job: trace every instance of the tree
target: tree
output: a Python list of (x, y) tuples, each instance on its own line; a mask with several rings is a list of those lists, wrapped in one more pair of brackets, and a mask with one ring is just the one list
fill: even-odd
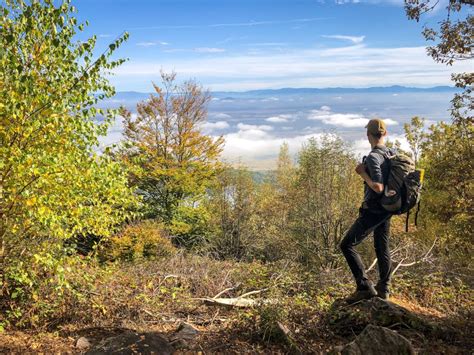
[[(79, 24), (73, 15), (75, 10), (68, 0), (56, 7), (52, 0), (39, 1), (7, 0), (0, 4), (0, 265), (3, 292), (9, 293), (14, 284), (18, 289), (27, 284), (31, 292), (31, 270), (40, 263), (56, 277), (61, 273), (57, 270), (49, 270), (58, 263), (52, 262), (64, 254), (63, 241), (77, 233), (92, 234), (107, 236), (130, 215), (127, 209), (135, 203), (132, 192), (127, 186), (126, 176), (119, 165), (95, 153), (99, 136), (104, 135), (116, 111), (95, 109), (98, 100), (114, 95), (114, 90), (103, 75), (121, 64), (124, 60), (109, 60), (112, 54), (126, 38), (126, 34), (120, 37), (101, 55), (94, 59), (95, 35), (85, 41), (75, 41), (75, 36), (84, 29), (85, 24)], [(21, 268), (25, 277), (15, 278)], [(103, 123), (97, 123), (97, 115), (103, 116)]]
[[(452, 65), (455, 61), (470, 60), (474, 57), (474, 16), (471, 11), (474, 2), (467, 0), (449, 0), (446, 10), (446, 18), (439, 25), (439, 29), (435, 29), (430, 27), (424, 27), (423, 34), (427, 41), (438, 42), (433, 46), (428, 47), (427, 52), (435, 61), (449, 65)], [(472, 98), (472, 86), (474, 82), (474, 72), (467, 73), (453, 74), (452, 78), (456, 86), (463, 89), (465, 91), (456, 94), (452, 101), (452, 116), (455, 123), (459, 122), (463, 124), (463, 120), (472, 125), (473, 118), (472, 113), (474, 109), (474, 101)], [(405, 10), (409, 19), (419, 21), (424, 14), (430, 12), (438, 5), (439, 1), (431, 0), (405, 0)]]
[(244, 167), (233, 168), (227, 167), (218, 175), (218, 179), (210, 190), (210, 210), (212, 214), (212, 222), (215, 227), (215, 231), (210, 241), (210, 247), (211, 251), (215, 256), (223, 258), (234, 258), (240, 260), (251, 254), (249, 251), (255, 242), (255, 236), (251, 225), (256, 206), (256, 188), (251, 173)]
[(295, 168), (290, 155), (288, 143), (284, 142), (281, 146), (280, 149), (277, 163), (276, 178), (276, 183), (280, 192), (284, 194), (288, 192), (291, 188), (294, 183), (295, 173)]
[(424, 127), (425, 119), (416, 116), (411, 119), (411, 124), (404, 124), (405, 136), (409, 144), (413, 154), (415, 165), (417, 165), (420, 158), (422, 145), (427, 135), (424, 132)]
[[(464, 90), (460, 93), (456, 93), (453, 99), (451, 108), (452, 124), (441, 123), (430, 127), (430, 131), (422, 145), (423, 151), (423, 165), (426, 169), (426, 180), (424, 184), (424, 201), (429, 214), (430, 224), (441, 223), (443, 229), (436, 232), (445, 236), (445, 251), (460, 253), (469, 259), (469, 254), (472, 248), (473, 182), (472, 176), (474, 151), (472, 141), (474, 134), (473, 116), (474, 102), (472, 95), (474, 76), (473, 72), (453, 74), (452, 78), (456, 86)], [(457, 61), (472, 60), (474, 56), (474, 17), (472, 13), (473, 2), (469, 0), (449, 0), (446, 9), (446, 19), (440, 22), (438, 29), (425, 27), (423, 34), (426, 40), (436, 42), (434, 46), (428, 47), (428, 53), (435, 61), (449, 65)], [(421, 20), (422, 15), (433, 10), (437, 2), (426, 0), (405, 0), (405, 9), (409, 18), (417, 21)], [(459, 257), (452, 261), (459, 261)], [(451, 247), (456, 244), (456, 248)]]
[(276, 170), (266, 173), (267, 179), (255, 187), (255, 201), (254, 212), (250, 219), (250, 225), (253, 237), (250, 246), (250, 253), (253, 258), (257, 258), (264, 261), (275, 261), (296, 255), (293, 243), (291, 239), (291, 231), (288, 224), (291, 208), (294, 207), (293, 200), (293, 193), (295, 189), (296, 175), (296, 170), (289, 152), (289, 145), (285, 142), (280, 147)]
[(311, 265), (317, 263), (323, 267), (333, 265), (337, 262), (339, 254), (338, 247), (343, 235), (355, 218), (362, 188), (361, 180), (354, 171), (356, 162), (340, 138), (330, 135), (322, 137), (320, 142), (313, 138), (308, 141), (299, 153), (296, 186), (292, 198), (293, 204), (290, 211), (289, 224), (294, 241), (299, 246), (300, 256), (300, 261)]
[(199, 205), (208, 187), (218, 172), (220, 165), (218, 158), (224, 142), (222, 136), (216, 139), (201, 133), (201, 125), (207, 120), (207, 105), (211, 97), (196, 83), (191, 80), (177, 86), (175, 73), (168, 74), (161, 72), (162, 88), (154, 84), (155, 94), (145, 101), (137, 105), (137, 116), (123, 108), (122, 113), (125, 119), (124, 144), (118, 154), (130, 172), (130, 182), (143, 197), (145, 213), (147, 217), (160, 219), (177, 235), (188, 236), (192, 229), (190, 222), (197, 216), (193, 212)]
[(443, 237), (442, 241), (446, 251), (455, 254), (463, 254), (469, 258), (472, 250), (472, 240), (474, 220), (474, 180), (472, 172), (474, 168), (474, 149), (472, 143), (459, 137), (466, 134), (460, 131), (466, 126), (454, 124), (447, 124), (442, 122), (436, 125), (432, 125), (423, 144), (423, 157), (422, 161), (425, 168), (425, 182), (423, 188), (423, 194), (424, 208), (429, 214), (423, 218), (428, 221), (434, 221), (443, 225), (438, 233)]

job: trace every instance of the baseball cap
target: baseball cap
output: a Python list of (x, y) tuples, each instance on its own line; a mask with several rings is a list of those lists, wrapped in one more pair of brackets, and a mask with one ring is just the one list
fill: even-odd
[(367, 132), (373, 135), (382, 134), (382, 135), (386, 133), (387, 131), (386, 126), (383, 120), (379, 119), (371, 119), (365, 127), (366, 129), (367, 127)]

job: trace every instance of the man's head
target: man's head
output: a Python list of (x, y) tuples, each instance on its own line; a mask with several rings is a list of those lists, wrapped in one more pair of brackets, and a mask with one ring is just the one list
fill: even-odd
[(387, 135), (387, 131), (386, 126), (383, 120), (379, 119), (371, 119), (365, 127), (367, 130), (367, 135), (371, 143), (380, 141), (384, 137)]

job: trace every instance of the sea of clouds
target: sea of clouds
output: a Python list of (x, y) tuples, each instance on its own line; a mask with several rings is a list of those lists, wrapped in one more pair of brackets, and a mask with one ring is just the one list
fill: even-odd
[[(216, 137), (223, 136), (226, 142), (221, 159), (234, 164), (243, 164), (254, 170), (265, 170), (274, 168), (280, 147), (284, 142), (288, 143), (290, 151), (296, 161), (298, 152), (311, 136), (318, 140), (324, 134), (337, 135), (347, 142), (351, 150), (358, 156), (365, 155), (370, 149), (364, 127), (370, 119), (376, 117), (384, 119), (388, 127), (390, 141), (400, 141), (402, 148), (409, 149), (403, 133), (403, 125), (409, 122), (412, 116), (425, 117), (428, 125), (441, 120), (449, 121), (449, 102), (452, 97), (452, 92), (394, 93), (353, 93), (335, 94), (331, 93), (317, 94), (281, 94), (275, 92), (268, 95), (240, 95), (225, 94), (215, 95), (209, 105), (208, 120), (200, 127), (203, 133)], [(102, 146), (118, 143), (122, 137), (122, 123), (119, 117), (101, 142)], [(115, 99), (108, 102), (109, 106), (125, 105), (133, 111), (138, 99)]]

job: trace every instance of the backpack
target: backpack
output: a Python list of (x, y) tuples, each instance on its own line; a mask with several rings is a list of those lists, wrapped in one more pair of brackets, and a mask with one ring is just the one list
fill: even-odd
[[(406, 230), (408, 232), (408, 224), (409, 212), (414, 206), (418, 204), (418, 210), (421, 192), (422, 182), (421, 171), (415, 169), (415, 163), (411, 158), (403, 154), (396, 153), (392, 155), (385, 153), (383, 154), (389, 165), (389, 173), (385, 184), (384, 191), (380, 199), (380, 204), (385, 210), (394, 214), (400, 214), (407, 213)], [(419, 214), (417, 210), (416, 217)]]

